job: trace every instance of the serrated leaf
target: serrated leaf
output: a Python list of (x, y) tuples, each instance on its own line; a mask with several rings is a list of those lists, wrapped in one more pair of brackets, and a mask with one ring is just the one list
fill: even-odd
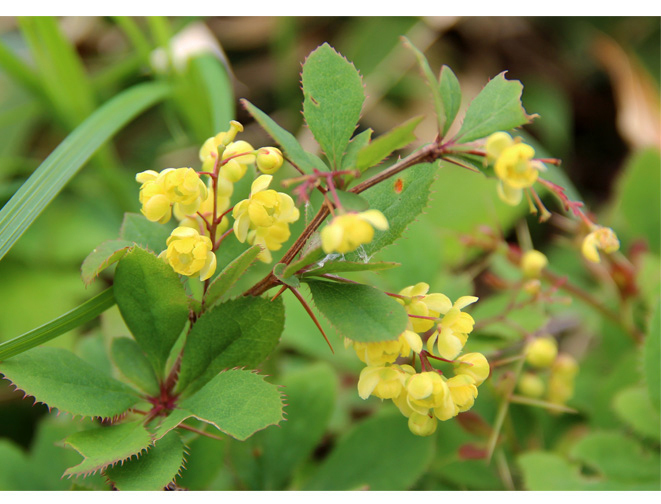
[(125, 254), (128, 249), (134, 245), (133, 243), (125, 240), (109, 240), (101, 244), (92, 251), (83, 262), (81, 269), (81, 276), (83, 281), (87, 286), (91, 284), (101, 272), (112, 264), (118, 261)]
[(158, 376), (162, 375), (165, 363), (173, 346), (187, 322), (189, 314), (188, 299), (178, 276), (170, 266), (152, 254), (137, 247), (125, 255), (119, 262), (115, 273), (114, 290), (115, 298), (123, 318), (137, 342), (155, 367)]
[(313, 299), (316, 307), (329, 321), (337, 330), (340, 335), (354, 341), (365, 342), (396, 340), (406, 328), (408, 323), (408, 316), (404, 308), (395, 300), (376, 288), (366, 285), (306, 280), (312, 293)]
[[(367, 489), (375, 491), (408, 490), (424, 473), (434, 457), (434, 439), (415, 436), (406, 428), (406, 419), (398, 412), (370, 418), (359, 424), (342, 439), (317, 470), (303, 486), (303, 490), (346, 490)], [(393, 453), (398, 454), (393, 460)]]
[(657, 298), (643, 347), (643, 365), (645, 380), (647, 384), (649, 396), (650, 400), (658, 412), (661, 408), (661, 369), (659, 364), (661, 361), (661, 301)]
[(369, 144), (373, 130), (370, 128), (353, 137), (349, 143), (344, 157), (342, 161), (342, 170), (349, 170), (356, 169), (357, 159), (360, 151)]
[(129, 460), (123, 464), (108, 468), (104, 472), (108, 479), (112, 481), (117, 489), (121, 491), (154, 491), (161, 490), (174, 480), (182, 468), (185, 461), (185, 451), (183, 442), (176, 432), (171, 432), (156, 443), (148, 452), (135, 459)]
[(423, 163), (410, 168), (396, 176), (373, 187), (362, 193), (370, 204), (370, 208), (380, 210), (388, 220), (389, 228), (387, 232), (376, 232), (373, 241), (364, 245), (357, 251), (345, 255), (346, 260), (352, 262), (364, 261), (384, 247), (392, 243), (399, 238), (408, 226), (422, 211), (428, 203), (430, 194), (430, 187), (435, 177), (438, 167), (437, 163)]
[(281, 394), (276, 386), (266, 382), (263, 377), (250, 371), (239, 369), (233, 369), (220, 373), (192, 396), (182, 401), (174, 411), (161, 424), (156, 434), (158, 440), (188, 418), (192, 417), (215, 426), (216, 428), (237, 439), (244, 440), (257, 431), (278, 423), (283, 419)]
[(147, 431), (141, 421), (124, 423), (78, 432), (67, 437), (64, 443), (79, 452), (85, 458), (81, 463), (66, 470), (64, 476), (93, 474), (98, 471), (128, 459), (135, 455), (139, 456), (142, 451), (147, 449), (152, 443), (152, 435)]
[(221, 299), (241, 277), (245, 273), (255, 264), (258, 255), (261, 249), (259, 245), (254, 245), (243, 252), (226, 266), (216, 278), (210, 284), (205, 297), (205, 303), (207, 307), (211, 307)]
[(230, 345), (242, 336), (241, 327), (231, 317), (231, 313), (223, 304), (204, 313), (195, 323), (187, 336), (183, 351), (179, 376), (176, 389), (178, 393), (182, 391), (198, 377), (208, 372), (212, 376), (223, 369), (213, 365), (213, 361)]
[(336, 193), (340, 203), (343, 208), (348, 211), (359, 212), (365, 211), (369, 208), (369, 204), (367, 200), (363, 197), (358, 194), (340, 190), (336, 190), (335, 193)]
[(329, 160), (331, 167), (336, 169), (342, 166), (341, 161), (358, 122), (365, 98), (362, 79), (356, 68), (326, 42), (310, 54), (303, 65), (302, 84), (304, 98), (303, 112), (307, 125)]
[(267, 115), (247, 100), (243, 99), (240, 101), (246, 109), (260, 125), (281, 147), (286, 158), (293, 164), (305, 172), (310, 173), (316, 168), (323, 170), (327, 169), (322, 161), (312, 154), (305, 151), (293, 135), (280, 126)]
[[(210, 316), (196, 338), (201, 340), (194, 345), (199, 345), (199, 352), (204, 351), (204, 344), (212, 336), (214, 323), (224, 323), (231, 320), (239, 327), (240, 333), (236, 338), (233, 330), (224, 335), (221, 343), (208, 343), (216, 354), (203, 372), (185, 391), (188, 396), (210, 381), (220, 370), (237, 367), (244, 367), (254, 369), (275, 349), (284, 328), (284, 306), (280, 297), (272, 302), (267, 298), (241, 297), (218, 305), (208, 312)], [(223, 346), (227, 340), (231, 340), (227, 346)], [(192, 327), (195, 331), (197, 323)]]
[(465, 143), (480, 139), (499, 131), (507, 131), (529, 123), (534, 116), (528, 115), (522, 106), (521, 97), (523, 86), (519, 81), (510, 81), (505, 78), (505, 71), (491, 79), (471, 103), (466, 112), (462, 126), (455, 141)]
[(166, 248), (166, 241), (172, 230), (171, 226), (165, 225), (150, 221), (140, 214), (129, 213), (125, 213), (123, 221), (120, 230), (120, 238), (127, 241), (136, 243), (142, 247), (158, 254)]
[(390, 262), (373, 262), (367, 263), (343, 261), (327, 261), (319, 268), (308, 271), (311, 276), (318, 276), (327, 273), (353, 272), (362, 271), (378, 271), (390, 269), (400, 266), (400, 263)]
[(110, 418), (121, 414), (138, 401), (139, 397), (127, 386), (98, 371), (89, 364), (69, 351), (57, 348), (44, 347), (34, 349), (0, 363), (0, 372), (20, 389), (37, 400), (61, 411), (83, 416)]
[(380, 163), (393, 152), (403, 148), (415, 141), (417, 137), (412, 133), (422, 120), (424, 116), (419, 116), (411, 119), (385, 133), (372, 141), (361, 150), (357, 157), (356, 168), (362, 172)]
[(295, 276), (285, 276), (285, 270), (287, 269), (288, 265), (284, 263), (279, 263), (274, 266), (273, 271), (274, 276), (284, 284), (294, 288), (300, 287), (300, 283), (299, 279)]
[(641, 387), (631, 387), (618, 392), (613, 399), (613, 407), (618, 417), (622, 420), (638, 434), (648, 438), (653, 439), (658, 442), (661, 440), (661, 417), (658, 410), (652, 405), (646, 389)]
[(129, 381), (152, 396), (158, 396), (159, 392), (159, 384), (152, 365), (149, 360), (139, 346), (133, 339), (126, 337), (114, 338), (111, 345), (110, 353), (112, 360), (119, 370), (122, 375)]
[(445, 122), (441, 132), (441, 138), (445, 136), (455, 119), (461, 105), (462, 95), (460, 85), (456, 76), (448, 66), (443, 65), (441, 69), (439, 84), (440, 97), (443, 103)]

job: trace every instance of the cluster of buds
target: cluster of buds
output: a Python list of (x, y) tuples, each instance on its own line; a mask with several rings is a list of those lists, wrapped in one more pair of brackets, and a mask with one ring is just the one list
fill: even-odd
[[(266, 190), (274, 174), (283, 164), (283, 155), (276, 147), (264, 147), (256, 150), (248, 142), (236, 139), (237, 134), (243, 131), (242, 124), (232, 120), (229, 129), (206, 140), (199, 151), (202, 169), (199, 173), (190, 167), (165, 169), (159, 173), (149, 170), (136, 174), (136, 181), (141, 183), (139, 198), (142, 206), (141, 212), (149, 221), (167, 223), (173, 215), (180, 222), (167, 241), (167, 248), (160, 255), (177, 273), (207, 281), (217, 269), (215, 251), (220, 243), (217, 238), (229, 228), (229, 221), (226, 215), (231, 211), (231, 198), (234, 192), (234, 185), (244, 177), (253, 164), (263, 173), (269, 173), (259, 177), (254, 181), (249, 199), (241, 201), (234, 208), (233, 216), (235, 220), (233, 228), (238, 239), (242, 242), (261, 245), (263, 249), (259, 257), (262, 261), (271, 262), (270, 250), (278, 250), (290, 236), (288, 225), (298, 219), (299, 213), (290, 197), (285, 194)], [(208, 182), (204, 182), (201, 177), (208, 177)]]
[[(474, 318), (460, 310), (478, 299), (471, 296), (462, 297), (453, 304), (448, 297), (440, 293), (428, 294), (429, 285), (420, 283), (403, 289), (397, 296), (397, 300), (403, 305), (410, 317), (407, 329), (394, 341), (368, 343), (347, 341), (347, 345), (353, 345), (358, 357), (368, 365), (361, 372), (358, 384), (358, 391), (361, 398), (366, 399), (371, 395), (382, 399), (391, 399), (408, 420), (409, 429), (416, 435), (429, 436), (435, 432), (438, 420), (445, 421), (472, 407), (478, 393), (477, 388), (489, 376), (490, 368), (485, 356), (478, 353), (460, 354), (474, 325)], [(455, 376), (448, 378), (429, 364), (429, 358), (447, 361), (453, 364)], [(396, 360), (408, 358), (412, 352), (418, 355), (422, 368), (420, 373), (410, 364), (397, 364)], [(427, 338), (427, 350), (423, 350), (423, 338)]]

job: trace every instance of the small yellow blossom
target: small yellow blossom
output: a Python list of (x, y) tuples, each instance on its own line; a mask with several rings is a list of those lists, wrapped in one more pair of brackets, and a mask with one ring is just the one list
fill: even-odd
[(406, 379), (408, 374), (402, 370), (399, 366), (367, 366), (361, 371), (358, 383), (358, 389), (359, 395), (362, 399), (366, 399), (371, 395), (383, 399), (393, 399), (397, 397), (401, 394)]
[(169, 168), (158, 173), (150, 170), (136, 174), (136, 181), (142, 183), (139, 196), (142, 207), (141, 211), (149, 220), (164, 223), (169, 221), (172, 211), (171, 205), (175, 204), (175, 210), (185, 214), (194, 214), (199, 208), (203, 200), (207, 198), (207, 188), (197, 172), (191, 168)]
[(574, 358), (566, 354), (560, 354), (552, 366), (549, 382), (548, 396), (547, 397), (549, 401), (558, 404), (563, 404), (570, 399), (574, 395), (575, 378), (578, 371), (578, 365)]
[(548, 265), (548, 259), (544, 254), (536, 250), (529, 250), (522, 255), (521, 262), (521, 268), (524, 274), (528, 278), (539, 278), (543, 269)]
[(459, 412), (463, 412), (469, 410), (473, 405), (478, 393), (474, 378), (466, 374), (459, 374), (447, 380), (447, 385), (453, 400), (457, 407)]
[(379, 210), (369, 210), (359, 213), (353, 212), (337, 215), (331, 221), (321, 232), (322, 248), (326, 254), (334, 252), (343, 254), (356, 250), (360, 245), (368, 243), (372, 241), (374, 234), (374, 228), (381, 230), (387, 230), (389, 226), (386, 218)]
[(436, 331), (427, 341), (428, 352), (433, 352), (434, 344), (437, 344), (438, 353), (441, 357), (451, 360), (457, 357), (466, 343), (469, 333), (472, 332), (475, 321), (470, 315), (461, 311), (462, 309), (478, 300), (478, 298), (473, 296), (461, 296), (444, 315), (439, 325), (440, 331)]
[(146, 218), (153, 222), (165, 223), (169, 221), (171, 216), (172, 211), (171, 202), (165, 193), (164, 181), (162, 177), (160, 179), (158, 173), (152, 170), (148, 170), (143, 172), (136, 174), (136, 181), (142, 184), (140, 188), (139, 199), (142, 206), (141, 211)]
[(396, 340), (377, 342), (360, 342), (354, 341), (353, 346), (359, 359), (369, 366), (380, 366), (392, 363), (396, 361), (399, 356), (408, 356), (411, 350), (406, 333), (402, 333)]
[(471, 377), (475, 381), (475, 385), (478, 386), (482, 384), (490, 374), (490, 366), (484, 355), (480, 353), (470, 353), (459, 356), (454, 364), (454, 368), (456, 375), (465, 374)]
[(445, 399), (450, 393), (446, 382), (437, 371), (427, 371), (410, 376), (406, 382), (407, 400), (408, 404), (412, 410), (421, 414), (427, 414), (429, 409), (438, 407), (443, 405)]
[(419, 436), (430, 436), (436, 431), (437, 425), (437, 418), (428, 414), (421, 414), (414, 411), (410, 416), (408, 422), (408, 427), (413, 434)]
[(274, 174), (280, 169), (283, 164), (284, 159), (281, 151), (274, 147), (264, 147), (257, 150), (256, 163), (257, 167), (263, 174)]
[(537, 338), (527, 345), (526, 350), (526, 361), (534, 367), (543, 368), (551, 366), (552, 365), (557, 355), (558, 349), (555, 339), (549, 336)]
[(288, 240), (291, 235), (288, 223), (283, 221), (276, 221), (272, 226), (266, 227), (258, 227), (247, 234), (247, 242), (252, 245), (260, 245), (262, 249), (256, 258), (265, 263), (272, 263), (272, 256), (270, 251), (275, 251), (281, 249), (283, 243)]
[[(209, 182), (207, 198), (201, 204), (197, 212), (188, 215), (183, 213), (177, 204), (174, 208), (174, 215), (180, 221), (179, 225), (193, 228), (198, 230), (200, 234), (209, 235), (209, 231), (203, 218), (208, 222), (212, 222), (214, 218), (213, 193), (213, 188), (211, 182)], [(233, 190), (233, 184), (220, 175), (217, 180), (217, 185), (216, 217), (225, 212), (230, 206), (230, 200)], [(224, 232), (229, 226), (229, 221), (225, 215), (215, 230), (217, 235)]]
[(223, 163), (220, 169), (221, 174), (234, 183), (238, 182), (245, 174), (249, 165), (255, 162), (254, 148), (247, 141), (238, 141), (228, 144), (222, 156)]
[(517, 387), (520, 393), (526, 397), (539, 398), (543, 396), (545, 389), (544, 381), (537, 375), (533, 373), (527, 372), (522, 375), (519, 381)]
[(211, 277), (215, 271), (216, 267), (216, 257), (212, 249), (213, 247), (210, 239), (206, 236), (200, 235), (195, 229), (181, 226), (174, 229), (167, 241), (167, 249), (158, 256), (165, 259), (177, 273), (188, 276), (199, 276), (201, 280), (205, 280)]
[(229, 130), (225, 132), (221, 132), (205, 141), (199, 152), (199, 157), (203, 164), (202, 171), (212, 172), (218, 155), (218, 150), (222, 145), (223, 149), (235, 140), (234, 139), (238, 133), (243, 131), (243, 127), (238, 121), (231, 121)]
[[(418, 283), (418, 284), (404, 288), (398, 293), (411, 299), (405, 300), (397, 298), (398, 302), (403, 305), (409, 315), (414, 315), (428, 317), (439, 317), (441, 313), (446, 313), (451, 309), (452, 304), (449, 298), (443, 294), (438, 293), (428, 294), (430, 286), (423, 282)], [(413, 331), (420, 333), (427, 331), (434, 325), (434, 321), (412, 317), (410, 321)]]
[(597, 226), (584, 238), (582, 245), (582, 253), (585, 258), (592, 262), (599, 263), (600, 261), (598, 250), (601, 250), (609, 254), (618, 250), (620, 246), (620, 243), (615, 233), (611, 228), (599, 226)]

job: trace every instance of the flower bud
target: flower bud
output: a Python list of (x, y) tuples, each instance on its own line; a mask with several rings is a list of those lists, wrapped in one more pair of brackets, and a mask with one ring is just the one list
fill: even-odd
[(480, 353), (469, 353), (458, 357), (454, 365), (455, 374), (464, 374), (473, 378), (476, 386), (481, 385), (489, 375), (490, 371), (490, 367), (486, 358)]
[(524, 274), (528, 278), (538, 278), (543, 270), (548, 264), (548, 260), (544, 254), (536, 250), (530, 250), (523, 254), (521, 261), (521, 268)]
[(538, 375), (531, 373), (525, 373), (520, 379), (518, 385), (518, 390), (522, 395), (533, 398), (539, 398), (545, 393), (545, 386), (543, 380)]
[(258, 169), (265, 174), (274, 174), (280, 169), (283, 164), (284, 159), (280, 150), (274, 147), (263, 147), (258, 150), (256, 158), (256, 164)]
[(408, 422), (409, 429), (414, 435), (421, 436), (430, 436), (436, 431), (437, 425), (437, 421), (436, 417), (418, 413), (413, 411), (410, 416)]
[(542, 368), (551, 366), (556, 357), (558, 350), (556, 341), (552, 337), (548, 336), (549, 337), (540, 337), (528, 344), (526, 351), (526, 361), (534, 367)]

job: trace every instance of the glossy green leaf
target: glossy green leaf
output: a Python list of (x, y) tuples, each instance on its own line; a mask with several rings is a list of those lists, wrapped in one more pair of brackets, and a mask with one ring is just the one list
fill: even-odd
[(98, 109), (81, 124), (58, 146), (28, 179), (0, 211), (0, 260), (5, 255), (16, 241), (66, 184), (101, 146), (105, 143), (120, 129), (131, 120), (146, 109), (163, 99), (169, 93), (169, 87), (162, 83), (146, 83), (134, 87), (117, 96)]
[(316, 276), (328, 273), (333, 274), (337, 273), (363, 271), (379, 271), (391, 269), (400, 266), (400, 263), (390, 262), (372, 262), (368, 263), (343, 261), (327, 261), (320, 268), (310, 270), (309, 275)]
[(121, 491), (155, 491), (162, 490), (175, 479), (182, 469), (185, 462), (185, 454), (184, 445), (177, 432), (170, 432), (145, 453), (135, 459), (131, 459), (122, 464), (107, 468), (104, 472), (107, 478), (114, 483), (115, 487)]
[(246, 109), (267, 133), (281, 146), (284, 156), (294, 165), (303, 171), (308, 173), (312, 173), (313, 169), (328, 170), (322, 160), (304, 150), (294, 136), (286, 130), (280, 126), (267, 115), (247, 100), (243, 99), (240, 101)]
[(158, 375), (162, 374), (165, 363), (174, 344), (181, 333), (188, 319), (189, 314), (188, 299), (179, 277), (170, 266), (152, 254), (137, 247), (125, 255), (118, 263), (115, 274), (114, 289), (115, 298), (123, 318), (137, 342), (155, 367)]
[(108, 418), (114, 417), (123, 413), (139, 400), (139, 396), (124, 384), (100, 372), (83, 360), (67, 350), (57, 348), (41, 347), (22, 354), (0, 363), (0, 372), (18, 388), (52, 408), (75, 415)]
[(192, 396), (182, 401), (178, 406), (163, 422), (156, 433), (157, 439), (161, 438), (185, 420), (192, 417), (212, 425), (236, 439), (244, 440), (257, 431), (278, 423), (283, 419), (282, 410), (282, 398), (277, 386), (267, 383), (262, 376), (250, 371), (241, 369), (231, 369), (217, 375)]
[(166, 249), (166, 241), (172, 230), (172, 226), (150, 221), (140, 214), (130, 213), (125, 213), (120, 230), (120, 239), (135, 243), (157, 254)]
[(367, 342), (394, 340), (406, 329), (408, 322), (408, 316), (404, 308), (395, 300), (376, 288), (366, 285), (307, 280), (316, 307), (329, 321), (337, 330), (340, 335), (354, 341)]
[(362, 79), (355, 67), (329, 45), (325, 43), (312, 52), (307, 58), (303, 66), (302, 77), (302, 85), (304, 98), (303, 113), (308, 126), (330, 162), (331, 167), (339, 168), (343, 157), (359, 119), (365, 98)]
[(124, 240), (110, 240), (102, 243), (89, 254), (84, 261), (81, 267), (81, 275), (83, 282), (87, 285), (91, 284), (102, 271), (119, 260), (134, 243)]
[(285, 276), (291, 276), (293, 275), (302, 269), (311, 265), (321, 260), (326, 255), (321, 248), (320, 242), (317, 245), (313, 246), (308, 250), (304, 250), (301, 256), (298, 260), (292, 261), (282, 274)]
[(87, 430), (72, 434), (65, 439), (64, 443), (79, 452), (85, 458), (82, 462), (66, 470), (63, 476), (78, 475), (88, 475), (129, 459), (134, 455), (138, 456), (152, 444), (152, 437), (141, 421), (121, 423), (105, 427)]
[(210, 307), (217, 303), (231, 288), (239, 279), (246, 272), (255, 264), (258, 255), (261, 250), (259, 246), (255, 245), (243, 252), (226, 266), (216, 278), (210, 284), (205, 297), (205, 302), (206, 306)]
[(132, 339), (127, 337), (114, 338), (111, 345), (110, 353), (112, 360), (124, 377), (143, 391), (154, 397), (158, 395), (160, 391), (158, 381), (152, 365), (147, 357), (136, 342)]
[(436, 176), (438, 164), (423, 163), (410, 168), (396, 176), (373, 187), (362, 193), (370, 204), (370, 208), (380, 210), (388, 220), (389, 228), (386, 232), (376, 231), (373, 240), (356, 251), (345, 255), (347, 261), (356, 262), (360, 261), (364, 262), (381, 249), (397, 240), (428, 204), (430, 196), (430, 187)]
[(661, 410), (661, 367), (659, 363), (661, 362), (661, 301), (657, 299), (650, 321), (643, 349), (643, 370), (648, 390), (650, 401), (657, 411)]
[(295, 288), (300, 288), (300, 283), (299, 279), (295, 276), (286, 276), (284, 273), (288, 266), (287, 264), (283, 263), (279, 263), (274, 266), (273, 271), (273, 275), (285, 285)]
[(54, 320), (13, 339), (0, 344), (0, 361), (7, 359), (51, 340), (87, 322), (93, 320), (106, 310), (116, 304), (112, 288), (108, 288), (93, 298), (74, 309), (66, 313)]
[(375, 491), (392, 491), (409, 489), (424, 473), (434, 456), (434, 438), (414, 436), (406, 427), (406, 419), (399, 412), (370, 418), (359, 424), (337, 443), (334, 449), (317, 470), (303, 486), (303, 490), (350, 490), (367, 489)]
[(342, 169), (345, 170), (357, 169), (357, 161), (360, 151), (369, 144), (373, 130), (370, 128), (353, 137), (349, 143), (344, 157), (342, 161)]
[(403, 148), (415, 141), (416, 138), (413, 132), (423, 119), (422, 115), (411, 119), (373, 140), (360, 151), (357, 158), (356, 168), (362, 172), (371, 167), (380, 163), (393, 152)]
[(519, 81), (510, 81), (505, 78), (505, 71), (490, 80), (478, 95), (473, 100), (468, 108), (461, 128), (457, 136), (457, 142), (465, 143), (480, 139), (499, 131), (507, 131), (521, 126), (530, 122), (534, 116), (528, 115), (522, 106), (521, 97), (523, 86)]
[[(213, 379), (221, 370), (238, 367), (255, 368), (275, 349), (284, 328), (284, 308), (281, 298), (272, 302), (266, 298), (240, 297), (218, 305), (204, 315), (193, 327), (195, 334), (191, 342), (195, 357), (191, 357), (190, 370), (184, 376), (185, 381), (197, 377), (196, 381), (190, 385), (185, 394), (189, 395)], [(227, 324), (228, 328), (227, 333), (213, 328), (220, 324)], [(204, 321), (200, 329), (196, 329), (199, 321)], [(206, 346), (209, 356), (203, 356)], [(210, 341), (216, 336), (220, 341)], [(177, 390), (183, 390), (184, 382)], [(206, 369), (199, 369), (202, 365), (206, 365)], [(239, 329), (239, 334), (236, 333), (236, 325)]]
[(442, 99), (445, 119), (445, 123), (443, 127), (441, 136), (444, 137), (450, 128), (455, 119), (461, 105), (462, 95), (460, 85), (456, 76), (448, 66), (443, 65), (441, 69), (439, 86), (441, 101)]
[(629, 426), (633, 431), (642, 436), (659, 442), (661, 439), (661, 416), (658, 409), (653, 406), (648, 395), (646, 388), (640, 387), (632, 387), (620, 391), (613, 397), (613, 408), (617, 416)]
[(336, 190), (335, 192), (341, 205), (346, 211), (357, 212), (363, 212), (369, 208), (369, 204), (367, 200), (363, 197), (358, 194), (340, 190)]

